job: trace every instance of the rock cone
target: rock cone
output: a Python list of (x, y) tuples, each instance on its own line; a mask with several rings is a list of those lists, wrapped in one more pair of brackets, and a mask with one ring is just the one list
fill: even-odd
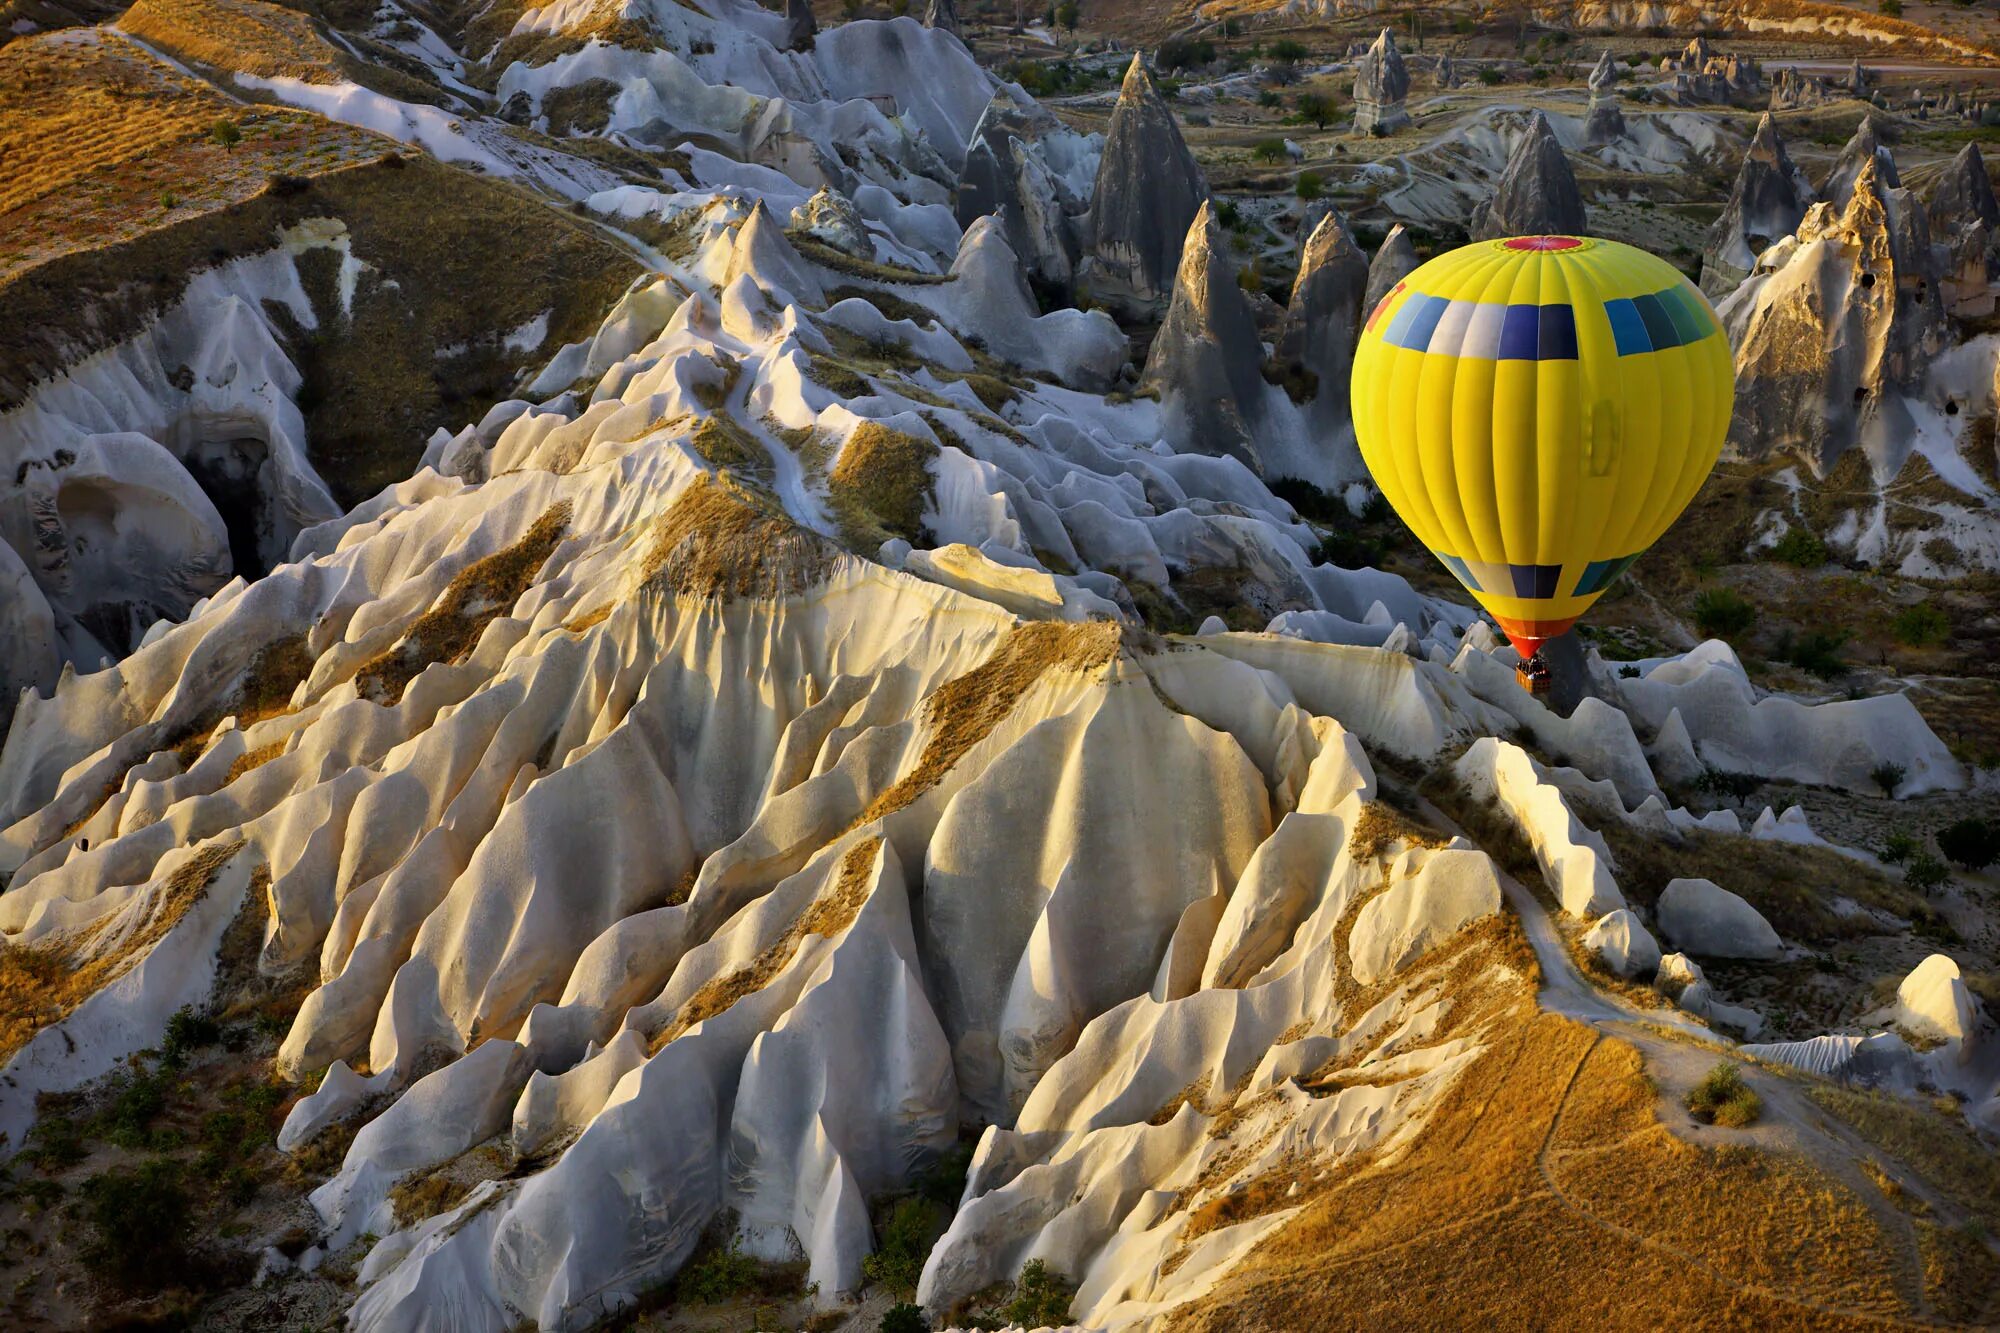
[(1149, 304), (1168, 295), (1180, 265), (1182, 244), (1199, 209), (1209, 196), (1206, 181), (1186, 145), (1170, 110), (1155, 88), (1136, 54), (1124, 79), (1109, 128), (1084, 229), (1084, 243), (1093, 284), (1110, 289), (1107, 294)]
[(1491, 200), (1475, 210), (1472, 233), (1474, 239), (1537, 234), (1581, 234), (1587, 227), (1586, 211), (1574, 177), (1559, 141), (1543, 116), (1535, 112), (1526, 132), (1511, 154)]
[(1359, 62), (1354, 86), (1355, 130), (1360, 133), (1386, 134), (1409, 124), (1410, 118), (1406, 108), (1409, 80), (1403, 59), (1390, 30), (1385, 26)]
[(1710, 232), (1703, 256), (1702, 287), (1712, 296), (1722, 295), (1742, 280), (1755, 265), (1756, 257), (1774, 241), (1793, 232), (1813, 200), (1813, 191), (1803, 172), (1793, 164), (1768, 112), (1761, 119), (1745, 155), (1728, 204)]

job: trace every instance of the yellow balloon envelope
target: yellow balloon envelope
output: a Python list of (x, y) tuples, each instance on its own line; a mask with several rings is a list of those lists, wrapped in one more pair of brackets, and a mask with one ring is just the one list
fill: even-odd
[(1731, 352), (1711, 305), (1677, 270), (1655, 256), (1613, 241), (1563, 236), (1528, 236), (1476, 243), (1433, 258), (1400, 282), (1368, 316), (1351, 373), (1353, 416), (1359, 449), (1377, 484), (1398, 515), (1496, 619), (1525, 657), (1564, 632), (1676, 519), (1708, 476), (1723, 443), (1733, 404)]

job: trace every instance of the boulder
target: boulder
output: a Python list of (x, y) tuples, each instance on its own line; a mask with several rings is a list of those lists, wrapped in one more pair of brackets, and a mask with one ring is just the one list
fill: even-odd
[(1584, 936), (1583, 945), (1598, 957), (1606, 967), (1617, 975), (1628, 979), (1655, 970), (1661, 961), (1662, 953), (1656, 940), (1634, 913), (1628, 909), (1619, 909), (1600, 918)]
[(1762, 914), (1744, 899), (1704, 878), (1677, 878), (1664, 888), (1654, 910), (1662, 933), (1681, 951), (1707, 957), (1760, 960), (1773, 960), (1783, 955), (1784, 943)]
[(1704, 973), (1698, 964), (1684, 953), (1665, 954), (1659, 961), (1655, 974), (1654, 988), (1680, 1004), (1682, 997), (1691, 987), (1702, 987), (1701, 995), (1707, 995), (1707, 985)]
[(1180, 267), (1182, 247), (1196, 215), (1208, 198), (1207, 182), (1184, 141), (1170, 110), (1155, 88), (1136, 54), (1124, 78), (1110, 124), (1082, 232), (1087, 280), (1109, 296), (1154, 305), (1168, 296)]
[(1386, 134), (1411, 124), (1406, 104), (1410, 78), (1390, 28), (1384, 27), (1358, 63), (1353, 92), (1355, 108), (1354, 128), (1357, 133)]
[(1375, 309), (1405, 277), (1419, 266), (1420, 261), (1407, 231), (1401, 223), (1397, 223), (1390, 230), (1370, 262), (1363, 308), (1364, 317)]
[(1979, 1015), (1978, 1003), (1964, 981), (1957, 963), (1945, 954), (1931, 954), (1905, 977), (1897, 991), (1895, 1022), (1913, 1036), (1958, 1044), (1957, 1058), (1961, 1064), (1969, 1060)]
[(1521, 235), (1584, 233), (1587, 226), (1585, 205), (1559, 141), (1541, 113), (1534, 112), (1525, 133), (1515, 146), (1490, 200), (1484, 201), (1474, 209), (1471, 232), (1475, 240)]
[(1262, 376), (1262, 343), (1210, 203), (1203, 202), (1189, 227), (1169, 308), (1149, 353), (1140, 384), (1158, 391), (1165, 435), (1178, 450), (1236, 457), (1255, 470), (1261, 470), (1255, 432), (1268, 386)]
[(1491, 858), (1477, 850), (1446, 849), (1426, 859), (1418, 871), (1371, 900), (1358, 913), (1349, 940), (1350, 960), (1355, 980), (1370, 986), (1403, 970), (1436, 945), (1473, 922), (1498, 913), (1502, 896)]
[(1345, 429), (1350, 435), (1349, 380), (1356, 339), (1368, 287), (1370, 264), (1337, 212), (1329, 211), (1313, 230), (1302, 251), (1299, 269), (1276, 341), (1276, 356), (1282, 368), (1311, 389), (1308, 423), (1316, 439), (1330, 439)]
[(864, 259), (874, 259), (874, 247), (859, 211), (850, 199), (822, 185), (812, 196), (792, 210), (789, 216), (790, 229), (805, 231), (837, 250)]
[(1793, 164), (1768, 112), (1762, 116), (1741, 164), (1729, 202), (1709, 233), (1703, 255), (1702, 288), (1712, 297), (1719, 297), (1738, 285), (1756, 265), (1756, 259), (1771, 243), (1794, 232), (1813, 200), (1813, 192), (1805, 173)]

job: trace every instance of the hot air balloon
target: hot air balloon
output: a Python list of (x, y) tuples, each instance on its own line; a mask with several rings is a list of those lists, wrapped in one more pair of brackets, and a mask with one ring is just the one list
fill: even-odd
[(1493, 616), (1526, 661), (1569, 628), (1678, 517), (1707, 477), (1723, 443), (1733, 404), (1732, 355), (1713, 309), (1694, 285), (1658, 257), (1608, 239), (1528, 235), (1476, 243), (1433, 258), (1396, 285), (1367, 318), (1352, 367), (1353, 418), (1360, 451), (1378, 487), (1402, 520)]

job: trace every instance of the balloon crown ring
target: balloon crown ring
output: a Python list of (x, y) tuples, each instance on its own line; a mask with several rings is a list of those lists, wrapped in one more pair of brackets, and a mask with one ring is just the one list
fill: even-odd
[(1560, 235), (1536, 235), (1508, 238), (1498, 242), (1500, 247), (1511, 251), (1524, 252), (1558, 252), (1579, 250), (1589, 248), (1592, 242), (1584, 238)]

